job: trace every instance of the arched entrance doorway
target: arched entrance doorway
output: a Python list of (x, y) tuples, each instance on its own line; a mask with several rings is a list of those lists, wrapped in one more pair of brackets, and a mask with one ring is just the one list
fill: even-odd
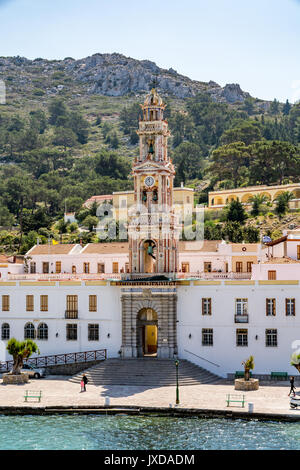
[(158, 324), (157, 313), (151, 308), (144, 308), (138, 313), (137, 320), (137, 353), (138, 357), (149, 356), (157, 357), (158, 330)]

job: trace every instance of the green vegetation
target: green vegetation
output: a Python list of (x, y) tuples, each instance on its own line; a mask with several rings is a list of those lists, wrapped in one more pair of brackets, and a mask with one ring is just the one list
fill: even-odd
[(30, 339), (23, 341), (19, 341), (12, 337), (8, 342), (6, 348), (9, 354), (13, 356), (13, 364), (12, 375), (20, 375), (20, 370), (22, 369), (24, 360), (29, 358), (34, 352), (40, 354), (39, 348), (38, 348), (37, 344)]
[[(93, 229), (95, 225), (95, 210), (82, 210), (82, 205), (90, 196), (132, 189), (133, 185), (130, 174), (133, 159), (138, 153), (138, 138), (137, 131), (144, 96), (111, 97), (87, 94), (84, 87), (58, 68), (45, 75), (38, 59), (31, 66), (30, 75), (25, 68), (24, 76), (30, 84), (25, 94), (15, 75), (5, 77), (9, 83), (8, 104), (0, 108), (0, 231), (0, 249), (13, 253), (25, 253), (39, 238), (41, 243), (47, 243), (49, 238), (73, 242), (98, 241)], [(216, 102), (207, 94), (200, 94), (192, 98), (180, 100), (170, 96), (163, 99), (167, 104), (165, 116), (169, 123), (172, 136), (169, 143), (169, 151), (176, 168), (176, 185), (183, 183), (195, 189), (196, 202), (207, 203), (207, 195), (210, 190), (260, 184), (279, 184), (298, 181), (300, 174), (300, 105), (282, 104), (275, 100), (265, 110), (252, 98), (231, 105)], [(238, 205), (228, 207), (214, 218), (205, 221), (205, 238), (257, 241), (266, 220), (283, 221), (288, 213), (288, 197), (280, 196), (273, 209), (264, 197), (253, 199), (250, 214), (244, 215)], [(66, 208), (68, 212), (75, 212), (79, 224), (65, 224), (62, 217)], [(270, 228), (271, 232), (281, 230), (278, 226)], [(203, 179), (207, 184), (201, 190)]]

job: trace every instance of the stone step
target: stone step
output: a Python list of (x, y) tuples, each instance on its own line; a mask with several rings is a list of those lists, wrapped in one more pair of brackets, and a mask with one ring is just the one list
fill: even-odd
[[(88, 369), (84, 372), (86, 375), (90, 384), (99, 385), (118, 385), (147, 386), (170, 386), (176, 385), (176, 369), (173, 360), (159, 360), (155, 358), (143, 358), (139, 359), (109, 359), (98, 364)], [(200, 367), (185, 360), (179, 360), (178, 377), (180, 386), (189, 385), (218, 383), (222, 378)], [(72, 383), (80, 383), (83, 371), (69, 379)]]

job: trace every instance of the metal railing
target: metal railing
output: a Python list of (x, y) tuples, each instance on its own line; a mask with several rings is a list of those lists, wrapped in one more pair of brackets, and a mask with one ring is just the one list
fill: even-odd
[(198, 355), (187, 350), (183, 350), (186, 352), (197, 357), (202, 360), (211, 364), (217, 367), (220, 367), (220, 365), (206, 359)]
[[(49, 366), (58, 365), (87, 362), (98, 360), (103, 360), (107, 359), (107, 350), (105, 349), (97, 350), (62, 354), (46, 356), (31, 358), (23, 362), (36, 367), (45, 367)], [(6, 372), (11, 370), (13, 366), (13, 360), (0, 362), (0, 372)]]
[(234, 319), (235, 323), (249, 323), (249, 315), (247, 314), (243, 314), (241, 315), (235, 314)]
[[(70, 273), (52, 274), (40, 274), (36, 273), (34, 274), (9, 274), (7, 277), (8, 280), (14, 280), (18, 281), (24, 280), (39, 281), (57, 281), (70, 280), (74, 281), (103, 280), (119, 280), (124, 277), (124, 273), (87, 274), (81, 273), (74, 274)], [(180, 272), (174, 273), (162, 273), (167, 276), (171, 275), (177, 279), (192, 279), (215, 280), (251, 280), (251, 273), (221, 272), (202, 272), (198, 271), (196, 272), (188, 272), (184, 273)], [(141, 277), (144, 273), (139, 273), (137, 277)], [(145, 277), (149, 276), (149, 274), (145, 272)], [(155, 273), (156, 276), (160, 273)]]
[(225, 272), (204, 272), (196, 271), (198, 272), (176, 273), (176, 277), (179, 279), (188, 279), (186, 278), (192, 279), (190, 278), (209, 280), (223, 280), (221, 279), (230, 280), (250, 280), (251, 278), (251, 273), (247, 273)]
[(7, 279), (10, 280), (43, 280), (57, 281), (68, 280), (76, 280), (80, 281), (85, 280), (98, 280), (117, 279), (121, 279), (121, 273), (101, 273), (97, 274), (97, 273), (92, 274), (78, 273), (66, 273), (54, 274), (56, 273), (46, 274), (38, 273), (32, 274), (26, 273), (28, 274), (8, 274)]

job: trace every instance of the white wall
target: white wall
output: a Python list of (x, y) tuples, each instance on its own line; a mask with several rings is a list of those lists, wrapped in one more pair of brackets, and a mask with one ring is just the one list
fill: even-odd
[[(293, 340), (300, 340), (300, 291), (299, 286), (276, 285), (260, 286), (239, 286), (235, 285), (229, 286), (222, 283), (218, 286), (190, 286), (178, 288), (178, 334), (179, 356), (185, 358), (214, 373), (226, 377), (227, 373), (233, 373), (238, 370), (243, 370), (242, 362), (253, 354), (255, 362), (254, 373), (259, 374), (269, 373), (273, 371), (282, 371), (295, 374), (295, 368), (290, 365), (290, 356), (295, 351), (292, 347)], [(248, 298), (249, 324), (234, 322), (235, 298)], [(265, 330), (275, 328), (278, 332), (278, 347), (265, 347)], [(248, 347), (236, 346), (236, 332), (237, 328), (248, 329)], [(296, 317), (285, 317), (285, 298), (296, 298)], [(213, 328), (214, 342), (213, 346), (202, 346), (202, 328)], [(202, 316), (202, 297), (212, 297), (212, 316)], [(276, 317), (266, 317), (266, 298), (276, 298)], [(185, 351), (187, 350), (203, 358), (201, 359)], [(219, 367), (215, 366), (206, 361), (217, 363)], [(188, 334), (192, 335), (190, 340)]]
[[(196, 285), (193, 281), (188, 285), (177, 286), (178, 300), (178, 347), (179, 357), (187, 359), (214, 373), (226, 377), (227, 373), (231, 373), (243, 369), (242, 362), (253, 354), (255, 362), (254, 373), (259, 374), (269, 373), (273, 371), (284, 371), (295, 374), (295, 370), (290, 364), (290, 356), (295, 351), (292, 346), (293, 341), (300, 341), (300, 285), (276, 284), (260, 285), (257, 281), (253, 284), (239, 282), (228, 284), (224, 280), (212, 285)], [(37, 327), (40, 322), (46, 322), (49, 328), (49, 339), (45, 341), (36, 340), (42, 355), (101, 349), (107, 349), (109, 357), (118, 357), (122, 340), (121, 295), (120, 288), (109, 283), (102, 286), (86, 285), (84, 281), (79, 285), (62, 285), (56, 282), (54, 286), (32, 285), (21, 285), (18, 281), (13, 285), (0, 284), (0, 300), (2, 295), (10, 295), (10, 312), (3, 312), (0, 302), (0, 326), (5, 322), (9, 322), (11, 329), (11, 338), (24, 339), (24, 324), (29, 321)], [(249, 323), (235, 323), (235, 298), (248, 298)], [(66, 295), (78, 295), (79, 320), (65, 320)], [(278, 347), (265, 347), (265, 329), (278, 329)], [(100, 331), (100, 341), (88, 341), (87, 328), (89, 323), (99, 323)], [(66, 341), (66, 323), (78, 323), (78, 341)], [(236, 332), (237, 328), (248, 329), (248, 347), (236, 346)], [(285, 298), (295, 298), (296, 306), (296, 317), (285, 316)], [(202, 328), (213, 328), (213, 346), (202, 346)], [(276, 298), (276, 317), (266, 316), (266, 298)], [(212, 299), (212, 316), (202, 316), (202, 297)], [(89, 312), (89, 297), (92, 293), (98, 295), (98, 312)], [(26, 294), (34, 294), (35, 312), (26, 312)], [(49, 296), (48, 312), (40, 312), (40, 298), (41, 294)], [(11, 360), (5, 349), (7, 341), (0, 341), (0, 360)]]
[(129, 258), (127, 254), (105, 254), (101, 255), (97, 254), (82, 254), (52, 255), (31, 255), (31, 259), (30, 262), (36, 262), (36, 273), (43, 273), (43, 262), (49, 262), (49, 273), (56, 273), (56, 262), (61, 262), (61, 273), (72, 273), (72, 266), (76, 266), (76, 273), (78, 274), (83, 273), (83, 263), (90, 263), (90, 274), (98, 274), (98, 263), (105, 263), (105, 273), (113, 273), (113, 262), (119, 262), (119, 272), (122, 267), (125, 273), (125, 264), (129, 262)]
[[(37, 327), (42, 321), (48, 325), (48, 340), (35, 340), (39, 347), (41, 356), (55, 354), (103, 349), (107, 349), (108, 357), (117, 357), (121, 346), (121, 310), (120, 297), (117, 289), (110, 286), (85, 286), (84, 281), (81, 286), (59, 286), (57, 282), (54, 287), (22, 286), (18, 285), (14, 286), (0, 286), (0, 326), (6, 322), (10, 324), (10, 337), (15, 337), (20, 340), (24, 338), (24, 327), (27, 322), (31, 322)], [(65, 319), (66, 301), (66, 295), (78, 295), (78, 320)], [(74, 341), (66, 340), (66, 323), (78, 323), (78, 339)], [(99, 323), (99, 341), (88, 341), (88, 323)], [(3, 294), (10, 295), (10, 312), (2, 312), (1, 298)], [(34, 294), (34, 312), (26, 312), (26, 294)], [(89, 312), (89, 295), (97, 294), (97, 312)], [(40, 295), (48, 295), (48, 312), (40, 312)], [(7, 341), (1, 341), (0, 354), (0, 360), (11, 360), (5, 349)], [(106, 337), (110, 333), (110, 338)]]
[(268, 280), (268, 271), (276, 271), (276, 280), (300, 280), (300, 263), (288, 263), (284, 264), (260, 263), (260, 264), (252, 266), (252, 275), (251, 280)]

